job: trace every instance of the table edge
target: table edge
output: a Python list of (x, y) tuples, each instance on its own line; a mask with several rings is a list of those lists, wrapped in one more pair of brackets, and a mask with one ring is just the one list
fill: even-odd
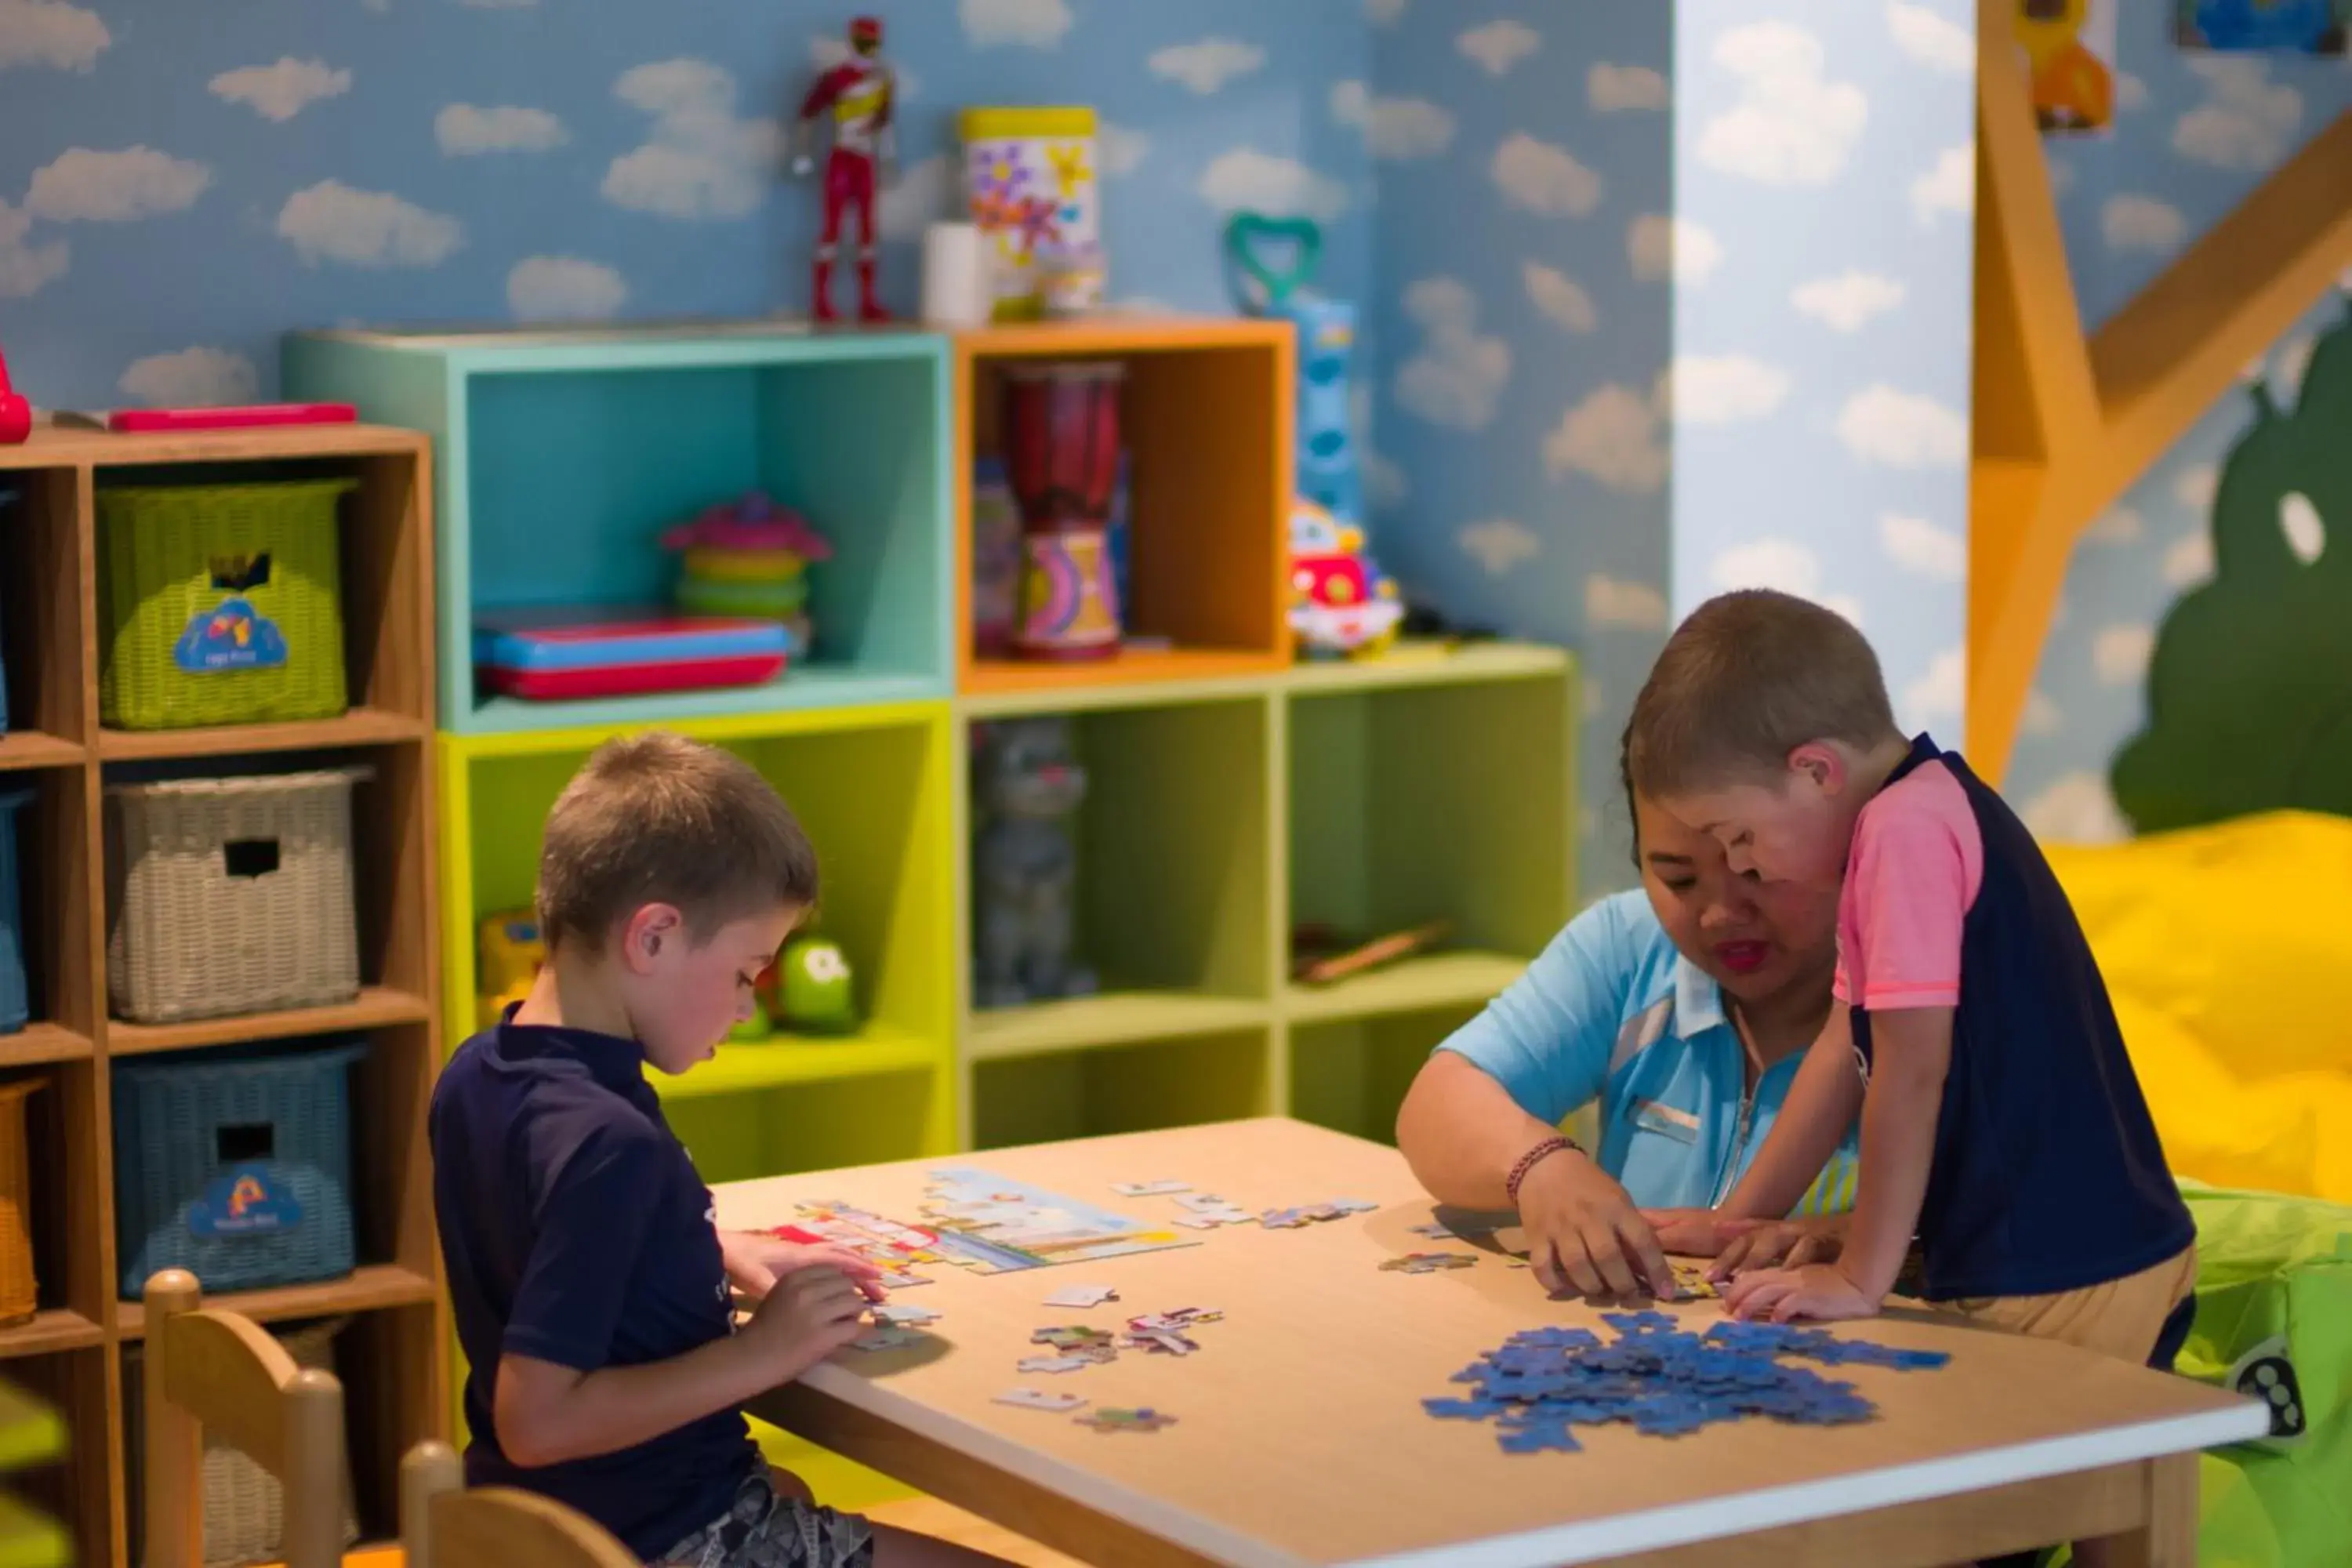
[(2270, 1430), (2267, 1412), (2250, 1399), (2238, 1407), (2215, 1409), (1759, 1489), (1597, 1520), (1543, 1527), (1503, 1536), (1351, 1560), (1343, 1568), (1552, 1568), (1715, 1541), (2043, 1479), (2162, 1458), (2263, 1436)]

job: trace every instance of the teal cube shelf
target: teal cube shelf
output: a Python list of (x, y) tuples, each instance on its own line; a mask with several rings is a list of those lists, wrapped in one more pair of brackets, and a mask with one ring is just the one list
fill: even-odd
[[(767, 323), (730, 329), (620, 328), (574, 331), (320, 332), (289, 337), (282, 356), (289, 396), (354, 403), (366, 419), (427, 431), (435, 439), (440, 729), (460, 734), (668, 721), (932, 699), (950, 689), (953, 531), (948, 341), (919, 331), (825, 334)], [(665, 527), (755, 489), (803, 511), (833, 543), (835, 556), (811, 571), (815, 649), (775, 681), (754, 687), (605, 700), (530, 701), (478, 693), (470, 658), (472, 621), (479, 611), (571, 605), (639, 606), (666, 603), (677, 563), (656, 542)]]

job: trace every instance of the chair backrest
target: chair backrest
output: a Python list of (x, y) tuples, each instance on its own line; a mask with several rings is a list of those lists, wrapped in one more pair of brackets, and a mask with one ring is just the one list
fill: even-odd
[(151, 1277), (144, 1293), (146, 1325), (143, 1356), (144, 1474), (143, 1568), (203, 1568), (203, 1441), (207, 1429), (278, 1479), (284, 1491), (283, 1557), (287, 1568), (337, 1568), (341, 1559), (346, 1468), (343, 1393), (332, 1373), (298, 1367), (285, 1348), (252, 1321), (232, 1312), (205, 1310), (195, 1277), (172, 1268)]
[(401, 1478), (401, 1532), (405, 1568), (642, 1568), (637, 1558), (623, 1542), (577, 1510), (536, 1494), (507, 1488), (465, 1489), (461, 1460), (448, 1446), (429, 1440), (412, 1448), (404, 1458)]

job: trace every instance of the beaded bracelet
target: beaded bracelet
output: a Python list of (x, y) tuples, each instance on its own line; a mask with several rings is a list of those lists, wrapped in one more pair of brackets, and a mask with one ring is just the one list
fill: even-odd
[(1506, 1178), (1506, 1188), (1509, 1202), (1515, 1208), (1517, 1205), (1519, 1189), (1528, 1173), (1540, 1162), (1552, 1154), (1564, 1151), (1580, 1151), (1580, 1145), (1570, 1138), (1556, 1135), (1538, 1142), (1520, 1157)]

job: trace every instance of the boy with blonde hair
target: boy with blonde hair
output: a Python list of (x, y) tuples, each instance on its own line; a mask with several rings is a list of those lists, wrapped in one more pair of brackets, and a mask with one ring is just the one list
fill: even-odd
[[(706, 1059), (752, 1005), (753, 983), (818, 896), (818, 858), (788, 807), (758, 773), (734, 755), (659, 731), (607, 742), (591, 756), (556, 801), (546, 824), (536, 901), (549, 955), (526, 999), (457, 1050), (436, 1084), (429, 1120), (436, 1214), (458, 1335), (467, 1356), (468, 1483), (518, 1486), (560, 1500), (602, 1523), (646, 1563), (707, 1568), (953, 1568), (999, 1560), (816, 1506), (800, 1483), (764, 1466), (740, 1408), (746, 1400), (795, 1378), (858, 1335), (879, 1270), (846, 1251), (718, 1231), (712, 1197), (667, 1123), (644, 1069), (679, 1074)], [(756, 1297), (756, 1308), (739, 1331), (730, 1297)]]

